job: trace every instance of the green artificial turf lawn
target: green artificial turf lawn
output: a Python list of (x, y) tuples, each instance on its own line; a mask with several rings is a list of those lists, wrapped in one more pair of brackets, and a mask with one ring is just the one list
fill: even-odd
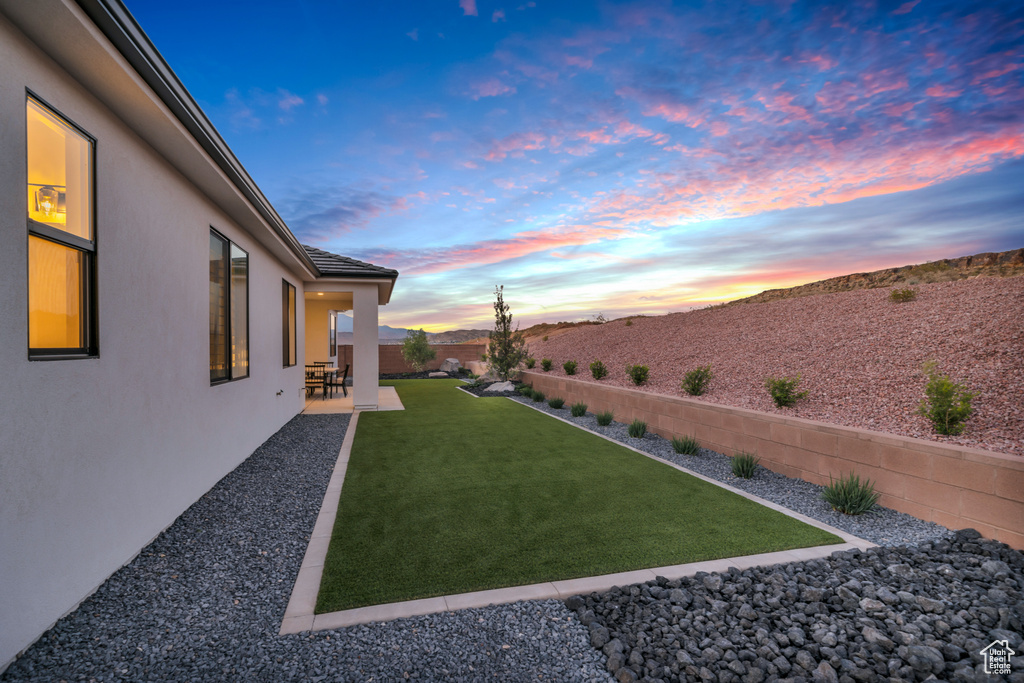
[(476, 398), (455, 389), (458, 380), (401, 380), (383, 383), (397, 386), (405, 411), (360, 413), (316, 607), (318, 613), (376, 604), (842, 542), (839, 538), (570, 425), (503, 398)]

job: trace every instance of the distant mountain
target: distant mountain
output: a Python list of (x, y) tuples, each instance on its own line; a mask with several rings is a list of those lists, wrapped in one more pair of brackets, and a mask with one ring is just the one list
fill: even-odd
[[(432, 343), (461, 343), (483, 337), (487, 337), (489, 330), (471, 329), (467, 330), (458, 330), (435, 333), (427, 333), (428, 340)], [(407, 336), (409, 328), (396, 328), (382, 324), (378, 329), (378, 339), (385, 343), (394, 343), (399, 342)], [(339, 313), (337, 322), (338, 328), (338, 342), (344, 344), (352, 344), (353, 334), (353, 327), (352, 318), (348, 315)]]

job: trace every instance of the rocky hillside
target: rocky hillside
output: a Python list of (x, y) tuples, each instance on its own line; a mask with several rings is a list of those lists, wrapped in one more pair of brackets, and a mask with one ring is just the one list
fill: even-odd
[(770, 289), (753, 296), (729, 302), (725, 305), (745, 303), (761, 303), (775, 300), (860, 289), (913, 286), (924, 283), (948, 282), (978, 277), (1006, 277), (1024, 274), (1024, 248), (1004, 252), (986, 253), (868, 272), (846, 275), (784, 289)]
[[(1024, 456), (1024, 277), (969, 277), (950, 281), (916, 284), (917, 298), (905, 303), (894, 303), (882, 284), (843, 291), (716, 307), (667, 315), (575, 327), (530, 343), (531, 356), (554, 360), (553, 374), (564, 374), (561, 365), (566, 360), (576, 360), (580, 367), (577, 378), (592, 382), (587, 366), (601, 359), (611, 372), (601, 383), (632, 387), (624, 369), (629, 364), (648, 364), (651, 376), (644, 390), (683, 397), (681, 382), (684, 372), (710, 363), (714, 373), (709, 392), (698, 400), (953, 443)], [(975, 413), (960, 437), (935, 436), (928, 421), (916, 412), (924, 393), (923, 362), (936, 360), (939, 370), (976, 392)], [(763, 385), (767, 377), (797, 377), (810, 395), (792, 408), (776, 409)], [(999, 260), (979, 268), (1010, 267)], [(940, 267), (916, 272), (944, 272)]]

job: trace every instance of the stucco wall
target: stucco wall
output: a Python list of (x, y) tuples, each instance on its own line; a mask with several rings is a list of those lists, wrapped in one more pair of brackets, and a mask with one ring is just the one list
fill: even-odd
[[(302, 278), (291, 273), (111, 113), (0, 17), (0, 279), (0, 374), (3, 393), (0, 412), (0, 667), (88, 594), (303, 407), (303, 331), (300, 323), (297, 367), (282, 368), (281, 279), (286, 278), (298, 287), (299, 321), (303, 317)], [(44, 362), (27, 360), (27, 238), (25, 200), (25, 107), (26, 87), (96, 138), (96, 227), (100, 358)], [(208, 240), (211, 225), (249, 252), (250, 378), (217, 386), (210, 386)]]
[[(486, 353), (486, 344), (434, 344), (430, 347), (435, 350), (437, 354), (436, 359), (427, 364), (427, 370), (436, 370), (446, 358), (457, 358), (464, 367), (469, 361), (478, 361), (482, 354)], [(379, 373), (386, 374), (412, 372), (413, 368), (406, 363), (401, 353), (401, 345), (380, 345), (379, 350)], [(343, 367), (347, 363), (352, 363), (352, 345), (340, 345), (338, 350), (339, 356), (339, 367)]]
[(821, 485), (850, 471), (872, 480), (881, 495), (880, 504), (953, 529), (973, 527), (986, 536), (1024, 550), (1024, 459), (998, 453), (730, 407), (697, 400), (633, 390), (527, 370), (523, 379), (549, 397), (563, 397), (567, 403), (584, 402), (592, 412), (613, 411), (616, 421), (628, 423), (635, 419), (646, 420), (649, 430), (666, 437), (694, 435), (704, 447), (730, 455), (742, 450), (753, 453), (771, 470)]
[(329, 331), (329, 316), (331, 308), (331, 303), (314, 301), (305, 301), (305, 318), (306, 322), (305, 355), (307, 362), (335, 360), (334, 356), (330, 356)]

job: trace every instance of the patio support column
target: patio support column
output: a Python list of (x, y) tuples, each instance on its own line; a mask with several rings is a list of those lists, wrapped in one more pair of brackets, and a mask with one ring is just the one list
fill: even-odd
[(378, 337), (378, 290), (375, 284), (353, 285), (353, 400), (355, 409), (376, 410), (378, 406), (378, 380), (379, 372)]

